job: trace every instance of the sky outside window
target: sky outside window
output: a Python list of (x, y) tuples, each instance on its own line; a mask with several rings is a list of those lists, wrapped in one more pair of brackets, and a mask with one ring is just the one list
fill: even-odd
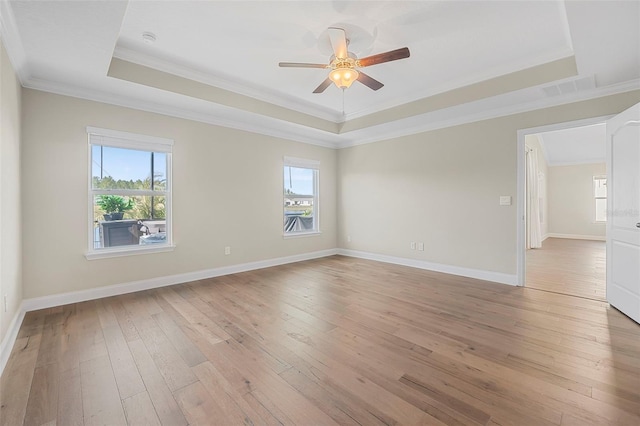
[[(144, 181), (150, 177), (151, 173), (151, 152), (110, 147), (108, 146), (92, 145), (92, 176), (99, 178), (110, 176), (116, 181), (120, 180), (129, 181)], [(154, 172), (156, 185), (161, 184), (166, 178), (166, 153), (154, 153)]]
[(300, 195), (314, 195), (313, 186), (314, 171), (313, 169), (297, 168), (298, 167), (284, 166), (284, 191), (289, 190), (294, 193)]

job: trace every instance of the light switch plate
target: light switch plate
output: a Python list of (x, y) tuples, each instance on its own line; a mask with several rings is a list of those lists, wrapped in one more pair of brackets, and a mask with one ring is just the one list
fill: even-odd
[(512, 200), (511, 196), (500, 196), (499, 203), (502, 206), (508, 206), (512, 204)]

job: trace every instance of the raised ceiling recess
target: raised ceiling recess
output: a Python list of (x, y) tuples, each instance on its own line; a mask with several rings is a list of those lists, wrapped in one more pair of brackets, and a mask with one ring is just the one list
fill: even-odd
[[(374, 141), (469, 121), (633, 90), (640, 89), (640, 2), (632, 1), (522, 1), (514, 2), (476, 1), (440, 1), (408, 2), (386, 1), (268, 1), (252, 2), (226, 1), (0, 1), (2, 39), (24, 86), (106, 102), (302, 141), (337, 147)], [(355, 83), (343, 92), (327, 82), (330, 71), (352, 69)], [(410, 58), (364, 68), (365, 58), (374, 61), (379, 53), (393, 52), (402, 57), (409, 53), (402, 46), (410, 47)], [(301, 69), (277, 67), (280, 60), (323, 65), (315, 68)], [(550, 97), (549, 87), (570, 88)]]

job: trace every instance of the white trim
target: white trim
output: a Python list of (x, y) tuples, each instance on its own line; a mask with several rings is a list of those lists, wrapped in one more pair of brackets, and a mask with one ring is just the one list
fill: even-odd
[(0, 376), (1, 376), (9, 358), (12, 350), (15, 343), (21, 326), (25, 315), (24, 301), (19, 307), (10, 324), (4, 337), (0, 343)]
[[(174, 250), (172, 230), (172, 151), (174, 140), (160, 137), (114, 130), (88, 126), (86, 130), (88, 137), (88, 230), (87, 238), (88, 242), (88, 250), (85, 256), (87, 260), (91, 260), (170, 251)], [(94, 202), (96, 195), (111, 194), (130, 196), (165, 196), (165, 224), (166, 243), (155, 246), (126, 246), (113, 249), (95, 249), (94, 234)], [(99, 146), (104, 145), (150, 152), (158, 152), (166, 154), (166, 187), (163, 191), (129, 190), (111, 189), (113, 190), (94, 189), (92, 176), (93, 164), (93, 145)]]
[(176, 246), (175, 245), (161, 244), (155, 245), (141, 245), (121, 246), (115, 249), (108, 249), (106, 248), (88, 252), (84, 255), (87, 260), (94, 260), (107, 258), (122, 257), (134, 255), (140, 255), (164, 252), (169, 252), (174, 250)]
[[(430, 87), (427, 84), (423, 90), (416, 90), (405, 96), (401, 97), (395, 97), (384, 103), (377, 103), (376, 105), (346, 114), (346, 121), (372, 114), (426, 98), (442, 94), (447, 92), (481, 83), (533, 68), (553, 62), (573, 57), (575, 56), (571, 48), (562, 47), (556, 51), (550, 54), (539, 55), (538, 57), (528, 57), (521, 61), (508, 63), (508, 65), (495, 67), (481, 73), (475, 73), (470, 77), (463, 77), (456, 80), (451, 80), (439, 86)], [(545, 85), (552, 82), (547, 82), (540, 85)], [(568, 78), (575, 78), (574, 75)]]
[[(141, 100), (85, 88), (72, 87), (68, 84), (26, 77), (23, 82), (24, 87), (62, 95), (160, 114), (283, 139), (335, 149), (341, 149), (465, 124), (562, 105), (633, 91), (640, 89), (640, 79), (633, 80), (587, 91), (541, 99), (523, 104), (488, 109), (482, 107), (482, 101), (477, 101), (479, 113), (461, 114), (456, 112), (456, 107), (451, 107), (451, 119), (428, 120), (429, 113), (406, 118), (416, 120), (417, 124), (407, 124), (400, 120), (342, 134), (336, 134), (300, 125), (218, 105), (218, 113), (202, 112)], [(242, 117), (231, 117), (232, 112), (236, 114), (241, 113)], [(389, 130), (388, 126), (397, 126)]]
[[(516, 224), (517, 228), (516, 249), (516, 266), (517, 286), (525, 286), (526, 260), (525, 233), (525, 208), (524, 210), (525, 196), (525, 136), (529, 134), (536, 134), (546, 132), (600, 124), (606, 122), (613, 115), (609, 115), (566, 122), (517, 130), (517, 217)], [(552, 232), (547, 235), (552, 238)]]
[[(549, 233), (548, 236), (550, 238), (573, 239), (580, 240), (605, 241), (606, 241), (606, 236), (585, 235), (571, 234), (553, 233)], [(598, 224), (605, 225), (605, 221)]]
[(318, 236), (322, 234), (322, 232), (318, 230), (314, 231), (304, 232), (295, 232), (287, 233), (283, 234), (283, 238), (286, 239), (298, 238), (303, 237), (307, 237)]
[(151, 151), (158, 152), (171, 152), (175, 140), (154, 136), (127, 132), (108, 129), (99, 128), (91, 126), (87, 126), (86, 131), (89, 136), (89, 143), (92, 144), (116, 147)]
[(23, 300), (24, 311), (30, 311), (59, 306), (71, 303), (75, 303), (123, 294), (162, 287), (221, 276), (292, 263), (330, 256), (337, 254), (337, 248), (319, 251), (263, 260), (240, 264), (161, 277), (107, 286), (28, 299)]
[(342, 119), (342, 113), (337, 111), (295, 98), (286, 94), (254, 85), (250, 82), (244, 81), (233, 81), (220, 75), (215, 75), (210, 72), (204, 72), (167, 61), (122, 47), (116, 47), (113, 57), (164, 72), (173, 75), (223, 89), (238, 94), (292, 110), (304, 113), (314, 117), (337, 123)]
[(516, 182), (517, 186), (516, 191), (516, 207), (517, 211), (516, 224), (516, 274), (517, 280), (516, 282), (518, 286), (524, 286), (525, 282), (526, 252), (526, 215), (525, 211), (526, 183), (526, 148), (525, 138), (527, 134), (531, 134), (536, 132), (525, 133), (518, 130), (517, 137), (517, 161)]
[(234, 265), (131, 282), (45, 296), (23, 300), (19, 309), (13, 319), (5, 336), (0, 345), (0, 375), (4, 368), (15, 343), (18, 333), (26, 312), (119, 295), (232, 274), (331, 256), (338, 254), (346, 256), (395, 264), (499, 283), (515, 286), (516, 276), (502, 273), (433, 263), (417, 260), (352, 250), (336, 248)]
[[(320, 171), (320, 161), (307, 159), (284, 156), (283, 161), (283, 169), (286, 167), (302, 168), (312, 170), (313, 176), (313, 229), (309, 231), (303, 231), (288, 233), (284, 232), (282, 237), (286, 238), (310, 236), (321, 233), (320, 228), (320, 206), (319, 183), (320, 179), (319, 175)], [(283, 225), (286, 221), (286, 215), (283, 207), (282, 214)], [(285, 184), (283, 175), (283, 182), (281, 187), (284, 188)], [(283, 204), (286, 197), (284, 193), (283, 198)]]
[[(458, 105), (448, 108), (450, 119), (431, 120), (428, 113), (405, 118), (392, 122), (344, 133), (341, 136), (350, 136), (350, 138), (337, 143), (339, 149), (347, 148), (436, 130), (518, 114), (595, 99), (607, 96), (640, 90), (640, 78), (622, 83), (586, 91), (532, 101), (526, 103), (495, 108), (482, 108), (483, 100), (475, 102), (477, 113), (459, 113), (458, 108), (469, 104)], [(387, 126), (395, 126), (389, 130)]]
[(101, 128), (92, 126), (87, 126), (85, 131), (89, 134), (94, 135), (111, 137), (117, 139), (122, 139), (130, 141), (136, 141), (167, 145), (174, 145), (174, 139), (165, 138), (143, 134), (134, 133), (110, 129)]
[(94, 196), (99, 195), (107, 195), (114, 194), (124, 196), (131, 196), (129, 197), (138, 196), (167, 196), (169, 191), (163, 190), (142, 190), (120, 189), (93, 189), (92, 193)]
[(434, 263), (420, 260), (390, 256), (386, 255), (339, 248), (337, 254), (352, 257), (394, 264), (443, 273), (499, 283), (509, 285), (516, 285), (516, 275), (502, 273), (443, 264)]
[(283, 158), (284, 166), (296, 167), (297, 168), (316, 169), (316, 170), (320, 168), (320, 160), (313, 160), (309, 159), (284, 156)]
[[(331, 133), (297, 124), (271, 118), (257, 114), (230, 108), (222, 105), (216, 105), (217, 113), (195, 111), (164, 104), (117, 95), (87, 88), (72, 87), (67, 84), (40, 79), (30, 78), (23, 83), (23, 87), (55, 94), (114, 105), (209, 124), (293, 141), (313, 145), (336, 149), (342, 139)], [(242, 114), (242, 117), (232, 117), (230, 112)]]
[(456, 89), (542, 65), (575, 56), (571, 47), (563, 46), (554, 52), (536, 57), (529, 57), (518, 63), (511, 63), (507, 66), (496, 67), (482, 74), (475, 75), (471, 78), (462, 78), (455, 82), (450, 81), (438, 87), (429, 87), (422, 90), (412, 92), (405, 96), (392, 99), (384, 103), (379, 103), (374, 107), (369, 107), (343, 115), (335, 110), (313, 104), (288, 95), (252, 85), (248, 82), (241, 82), (233, 81), (220, 75), (215, 75), (168, 62), (133, 50), (120, 47), (116, 48), (113, 55), (116, 58), (151, 68), (177, 76), (220, 88), (289, 109), (307, 114), (339, 124), (346, 120), (350, 120), (400, 106), (408, 103)]

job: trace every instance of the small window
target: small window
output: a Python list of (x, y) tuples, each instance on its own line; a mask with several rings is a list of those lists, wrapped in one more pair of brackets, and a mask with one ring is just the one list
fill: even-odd
[(86, 258), (108, 257), (154, 251), (165, 251), (171, 247), (171, 180), (171, 150), (173, 141), (165, 139), (95, 128), (88, 128), (90, 153), (89, 210), (89, 251)]
[(595, 213), (595, 222), (606, 222), (607, 202), (607, 181), (606, 177), (600, 176), (593, 177), (594, 187)]
[(318, 161), (299, 159), (285, 156), (284, 165), (284, 234), (286, 236), (310, 234), (319, 232), (319, 211), (318, 207), (319, 165)]

